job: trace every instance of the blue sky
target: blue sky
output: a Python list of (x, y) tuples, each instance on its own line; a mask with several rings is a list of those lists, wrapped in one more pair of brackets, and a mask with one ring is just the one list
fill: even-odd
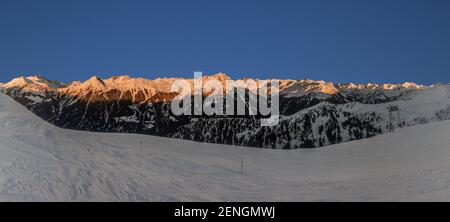
[(179, 76), (192, 77), (195, 70), (210, 73), (225, 72), (235, 78), (246, 76), (264, 78), (270, 77), (300, 79), (307, 78), (338, 82), (396, 82), (412, 81), (424, 84), (439, 82), (450, 83), (450, 1), (446, 0), (322, 0), (298, 1), (230, 0), (225, 1), (205, 0), (173, 1), (99, 0), (88, 1), (12, 0), (1, 0), (0, 5), (0, 82), (6, 82), (15, 76), (37, 74), (61, 81), (84, 80), (93, 75), (104, 77), (126, 74), (131, 76), (152, 78), (164, 76)]

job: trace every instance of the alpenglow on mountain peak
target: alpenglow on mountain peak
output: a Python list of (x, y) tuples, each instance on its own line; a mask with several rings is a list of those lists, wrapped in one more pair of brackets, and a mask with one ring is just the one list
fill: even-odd
[(33, 75), (26, 77), (22, 76), (15, 78), (8, 82), (0, 85), (1, 88), (7, 89), (16, 88), (24, 90), (27, 90), (31, 92), (40, 92), (53, 91), (66, 86), (62, 83), (57, 81), (51, 81), (47, 79), (41, 75)]
[[(83, 82), (75, 81), (69, 84), (64, 84), (57, 81), (52, 81), (47, 79), (41, 75), (35, 75), (26, 77), (22, 76), (14, 79), (7, 83), (0, 84), (0, 87), (4, 89), (11, 89), (15, 88), (32, 92), (46, 92), (51, 91), (63, 93), (71, 95), (86, 94), (86, 92), (104, 93), (113, 91), (122, 92), (142, 93), (145, 97), (149, 97), (157, 93), (170, 93), (172, 83), (179, 79), (186, 80), (192, 84), (193, 79), (185, 78), (161, 78), (151, 79), (130, 77), (126, 75), (113, 76), (109, 78), (103, 79), (95, 75)], [(280, 92), (290, 97), (300, 96), (311, 93), (316, 93), (328, 95), (357, 90), (364, 91), (370, 91), (377, 90), (382, 91), (405, 90), (418, 90), (427, 87), (411, 82), (406, 82), (402, 84), (375, 84), (371, 83), (365, 84), (356, 84), (352, 83), (338, 84), (321, 80), (312, 80), (308, 79), (298, 80), (284, 80), (280, 79)], [(206, 81), (214, 79), (224, 83), (227, 80), (231, 80), (231, 77), (224, 73), (218, 73), (214, 75), (204, 75), (203, 78)], [(240, 81), (244, 81), (252, 80), (252, 78), (244, 78)]]

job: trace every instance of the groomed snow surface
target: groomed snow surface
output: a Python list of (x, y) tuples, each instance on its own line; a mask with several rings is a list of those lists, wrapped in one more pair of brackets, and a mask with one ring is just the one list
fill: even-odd
[[(108, 134), (74, 131), (57, 128), (40, 119), (5, 95), (0, 94), (0, 201), (431, 201), (449, 201), (450, 195), (450, 122), (446, 121), (406, 128), (368, 139), (311, 150), (269, 150), (216, 145), (148, 136), (127, 134)], [(244, 171), (241, 175), (241, 157), (244, 161)]]

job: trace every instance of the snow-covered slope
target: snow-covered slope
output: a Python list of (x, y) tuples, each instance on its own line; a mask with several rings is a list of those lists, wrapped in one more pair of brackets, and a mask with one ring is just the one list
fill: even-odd
[[(425, 200), (448, 201), (450, 196), (450, 121), (445, 121), (400, 129), (396, 132), (366, 139), (313, 150), (268, 150), (216, 145), (142, 135), (89, 133), (58, 128), (42, 120), (5, 95), (0, 94), (0, 201), (197, 201), (347, 201), (400, 201)], [(244, 158), (244, 174), (240, 173), (240, 159)]]

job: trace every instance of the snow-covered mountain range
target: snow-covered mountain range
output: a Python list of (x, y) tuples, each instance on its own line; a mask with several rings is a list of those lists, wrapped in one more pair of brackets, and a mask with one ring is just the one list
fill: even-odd
[[(252, 116), (174, 116), (170, 111), (170, 101), (178, 94), (171, 91), (171, 84), (178, 78), (160, 78), (152, 80), (119, 76), (103, 79), (95, 76), (83, 82), (74, 82), (67, 84), (48, 80), (40, 75), (29, 77), (20, 77), (0, 85), (1, 90), (48, 122), (60, 127), (72, 129), (103, 132), (118, 132), (137, 133), (186, 139), (204, 142), (267, 148), (281, 148), (288, 149), (317, 147), (370, 137), (402, 127), (442, 120), (450, 119), (450, 85), (441, 85), (424, 86), (412, 83), (396, 84), (336, 84), (324, 81), (302, 80), (280, 80), (280, 124), (270, 127), (261, 127), (259, 118)], [(222, 82), (231, 79), (225, 73), (209, 76), (204, 76), (205, 80), (213, 79)], [(185, 79), (189, 84), (193, 84), (193, 79)], [(250, 79), (241, 79), (245, 82)]]
[[(0, 201), (278, 201), (449, 201), (450, 195), (450, 121), (444, 121), (401, 129), (394, 132), (367, 139), (334, 145), (324, 148), (312, 150), (277, 150), (259, 149), (203, 143), (135, 134), (99, 133), (62, 129), (44, 121), (7, 96), (0, 93)], [(241, 173), (241, 160), (243, 160), (243, 173)]]

